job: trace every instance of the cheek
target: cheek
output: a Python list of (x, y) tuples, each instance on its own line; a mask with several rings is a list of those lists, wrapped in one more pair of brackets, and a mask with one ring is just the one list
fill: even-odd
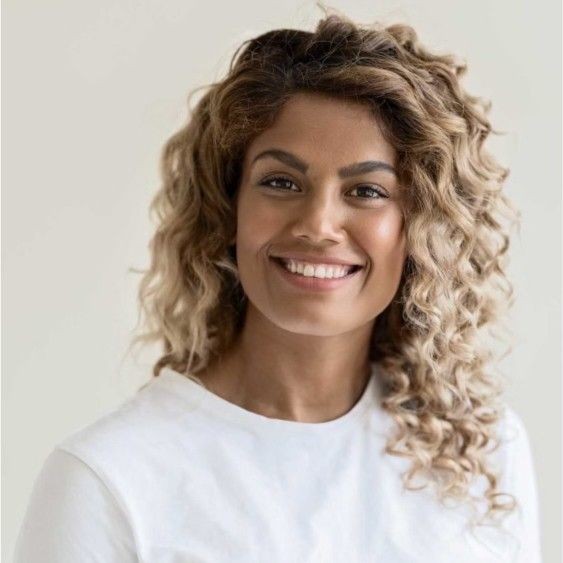
[(252, 202), (248, 197), (241, 197), (238, 207), (237, 214), (237, 246), (238, 250), (255, 255), (264, 248), (265, 245), (269, 243), (281, 227), (281, 214), (275, 207), (259, 200), (261, 198), (252, 198)]
[(369, 233), (366, 237), (365, 248), (369, 250), (370, 257), (373, 263), (376, 275), (385, 275), (388, 279), (394, 283), (400, 278), (406, 256), (406, 240), (403, 217), (399, 210), (392, 210), (391, 212), (379, 217), (377, 221), (372, 223), (370, 228)]
[(386, 217), (376, 223), (371, 231), (374, 244), (382, 250), (387, 251), (392, 254), (394, 250), (398, 250), (405, 238), (402, 222), (393, 216)]

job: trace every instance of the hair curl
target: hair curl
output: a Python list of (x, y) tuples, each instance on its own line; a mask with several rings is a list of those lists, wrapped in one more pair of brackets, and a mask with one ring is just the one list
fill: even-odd
[(386, 444), (386, 453), (412, 459), (412, 466), (402, 477), (407, 489), (419, 489), (413, 483), (416, 474), (424, 474), (440, 485), (437, 496), (468, 500), (470, 480), (478, 475), (486, 477), (487, 516), (512, 511), (516, 502), (501, 503), (503, 493), (497, 491), (498, 475), (487, 466), (486, 446), (501, 443), (495, 431), (504, 409), (500, 379), (491, 373), (493, 354), (484, 335), (488, 335), (513, 302), (513, 287), (505, 274), (510, 226), (520, 221), (520, 213), (501, 190), (509, 171), (498, 164), (482, 145), (493, 130), (486, 116), (492, 104), (467, 93), (459, 83), (468, 66), (451, 55), (431, 52), (421, 44), (413, 28), (405, 24), (359, 26), (343, 16), (332, 14), (319, 21), (314, 32), (289, 29), (273, 30), (245, 42), (234, 52), (226, 78), (209, 85), (184, 126), (165, 143), (161, 160), (162, 186), (151, 202), (150, 213), (156, 212), (158, 225), (150, 243), (151, 263), (141, 279), (138, 297), (148, 330), (133, 339), (133, 343), (162, 342), (165, 351), (152, 368), (156, 377), (164, 365), (183, 373), (197, 373), (232, 344), (244, 321), (246, 298), (238, 278), (233, 242), (236, 231), (236, 211), (234, 203), (245, 149), (256, 135), (268, 128), (285, 102), (296, 92), (316, 92), (368, 105), (382, 124), (386, 138), (397, 149), (399, 182), (404, 189), (408, 255), (396, 297), (375, 321), (369, 356), (383, 367), (383, 407), (396, 423), (397, 432)]

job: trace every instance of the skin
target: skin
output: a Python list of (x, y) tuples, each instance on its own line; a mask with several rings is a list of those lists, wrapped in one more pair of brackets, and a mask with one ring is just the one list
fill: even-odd
[[(248, 308), (244, 327), (232, 348), (198, 375), (209, 390), (244, 409), (273, 418), (302, 422), (325, 422), (342, 416), (352, 408), (364, 391), (370, 372), (368, 347), (375, 319), (388, 305), (396, 294), (407, 254), (398, 177), (391, 171), (382, 169), (344, 178), (339, 177), (337, 170), (357, 162), (375, 160), (396, 167), (396, 150), (384, 139), (377, 120), (366, 106), (312, 93), (300, 93), (291, 97), (279, 113), (272, 127), (262, 133), (247, 147), (237, 199), (237, 260), (242, 286), (248, 298)], [(347, 258), (365, 267), (359, 274), (338, 289), (324, 293), (295, 289), (281, 277), (268, 255), (295, 250)], [(305, 173), (271, 156), (253, 161), (261, 152), (273, 148), (290, 152), (308, 165)], [(259, 184), (280, 175), (287, 179), (274, 181), (269, 187)]]

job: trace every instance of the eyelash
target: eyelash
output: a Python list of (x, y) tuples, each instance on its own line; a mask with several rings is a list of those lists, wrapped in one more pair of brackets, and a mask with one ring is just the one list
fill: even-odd
[[(296, 185), (292, 180), (286, 177), (280, 176), (275, 176), (262, 181), (260, 185), (279, 191), (293, 191), (285, 189), (268, 185), (269, 182), (278, 181), (282, 181), (289, 182)], [(372, 190), (377, 193), (379, 197), (375, 197), (359, 198), (362, 199), (373, 199), (375, 200), (387, 198), (389, 197), (379, 189), (374, 186), (370, 185), (361, 185), (356, 187), (352, 189), (368, 188)]]

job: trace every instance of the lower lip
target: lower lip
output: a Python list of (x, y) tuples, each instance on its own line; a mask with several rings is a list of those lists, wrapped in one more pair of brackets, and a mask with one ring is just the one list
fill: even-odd
[(305, 290), (324, 291), (329, 291), (337, 289), (346, 285), (358, 277), (363, 268), (356, 271), (341, 278), (323, 279), (310, 276), (304, 276), (299, 274), (295, 274), (288, 270), (278, 262), (270, 257), (270, 261), (285, 280), (286, 280), (294, 286)]

